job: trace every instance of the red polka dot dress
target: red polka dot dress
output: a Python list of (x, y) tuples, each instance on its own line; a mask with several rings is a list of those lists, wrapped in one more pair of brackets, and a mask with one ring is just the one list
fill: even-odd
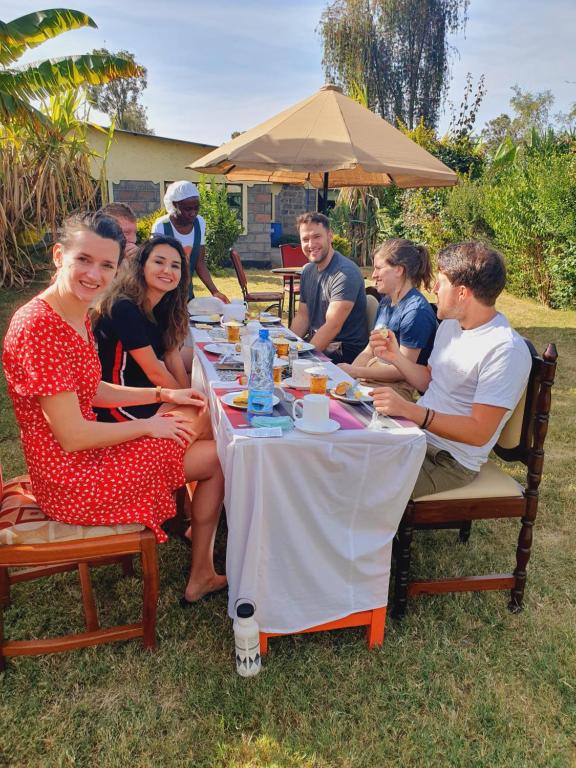
[(105, 525), (140, 523), (152, 529), (160, 542), (167, 538), (159, 525), (176, 513), (173, 491), (185, 484), (183, 461), (185, 449), (172, 439), (142, 438), (109, 447), (66, 452), (56, 440), (41, 410), (38, 397), (73, 391), (77, 394), (82, 415), (86, 420), (97, 421), (91, 405), (101, 378), (100, 364), (91, 330), (88, 343), (42, 299), (37, 297), (15, 312), (6, 335), (2, 359), (10, 397), (13, 403), (33, 488), (39, 505), (49, 518), (66, 523), (89, 525)]

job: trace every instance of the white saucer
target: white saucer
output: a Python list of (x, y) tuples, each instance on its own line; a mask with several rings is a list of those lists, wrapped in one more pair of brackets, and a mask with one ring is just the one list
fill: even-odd
[(207, 343), (204, 348), (205, 351), (214, 354), (222, 355), (223, 354), (231, 354), (235, 352), (235, 344), (227, 342), (217, 342), (215, 343)]
[(220, 323), (220, 316), (218, 316), (218, 319), (214, 319), (217, 313), (214, 313), (214, 316), (210, 315), (193, 315), (189, 317), (190, 321), (203, 323), (210, 324), (216, 324)]
[(307, 425), (302, 418), (293, 420), (295, 428), (306, 433), (313, 434), (328, 434), (336, 431), (340, 429), (340, 423), (332, 419), (329, 419), (323, 428), (317, 425)]
[(304, 390), (309, 390), (310, 386), (309, 384), (295, 384), (292, 379), (292, 377), (288, 377), (282, 380), (282, 385), (286, 387), (295, 389)]
[[(310, 384), (296, 384), (292, 382), (292, 377), (288, 377), (282, 380), (282, 385), (286, 387), (306, 391), (310, 389)], [(335, 386), (334, 382), (329, 380), (327, 384), (327, 395), (329, 392), (329, 390)]]

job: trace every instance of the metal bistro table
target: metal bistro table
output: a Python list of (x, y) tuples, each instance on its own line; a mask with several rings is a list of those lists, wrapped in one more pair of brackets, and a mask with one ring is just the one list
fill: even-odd
[[(366, 429), (372, 410), (330, 399), (330, 417), (340, 421), (341, 428), (332, 434), (307, 434), (296, 429), (276, 438), (253, 438), (244, 412), (230, 407), (221, 399), (233, 389), (242, 389), (237, 382), (223, 380), (216, 356), (205, 348), (211, 337), (205, 330), (192, 329), (195, 351), (192, 374), (193, 385), (206, 392), (210, 401), (212, 423), (225, 479), (225, 506), (228, 520), (227, 571), (229, 586), (229, 614), (232, 619), (237, 599), (250, 599), (256, 606), (256, 616), (261, 632), (261, 651), (265, 653), (269, 636), (345, 626), (369, 625), (369, 645), (382, 643), (389, 577), (392, 541), (425, 454), (425, 436), (419, 429), (394, 423), (382, 433)], [(326, 360), (332, 382), (350, 378), (340, 369)], [(305, 393), (284, 389), (299, 398)], [(313, 359), (317, 356), (306, 352), (303, 359)], [(284, 407), (282, 400), (275, 411)]]
[(271, 269), (272, 273), (283, 276), (283, 277), (288, 279), (289, 285), (288, 323), (289, 327), (291, 325), (295, 312), (295, 301), (296, 297), (295, 288), (295, 281), (301, 277), (303, 267), (282, 267), (280, 268), (275, 268)]

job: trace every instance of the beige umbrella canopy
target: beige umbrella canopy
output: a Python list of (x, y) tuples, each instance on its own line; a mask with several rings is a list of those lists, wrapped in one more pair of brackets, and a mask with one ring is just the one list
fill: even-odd
[(450, 186), (457, 184), (457, 176), (453, 171), (386, 121), (348, 97), (336, 86), (326, 85), (316, 93), (219, 147), (186, 167), (206, 173), (222, 174), (234, 181), (260, 181), (299, 184), (307, 182), (317, 188), (328, 187), (328, 173), (331, 187), (388, 185), (394, 183), (401, 188)]

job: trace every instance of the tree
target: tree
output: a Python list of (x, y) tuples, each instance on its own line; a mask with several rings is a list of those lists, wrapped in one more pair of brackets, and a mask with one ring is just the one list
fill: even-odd
[(131, 60), (111, 55), (83, 55), (47, 60), (24, 67), (15, 68), (11, 66), (28, 50), (64, 32), (85, 26), (97, 28), (95, 22), (85, 13), (67, 9), (40, 10), (8, 22), (0, 22), (0, 124), (26, 124), (46, 128), (50, 126), (50, 119), (33, 105), (32, 101), (46, 99), (68, 88), (75, 89), (83, 85), (100, 85), (120, 77), (134, 77), (141, 74), (141, 68)]
[(547, 90), (534, 94), (528, 91), (523, 91), (518, 85), (514, 85), (512, 89), (513, 95), (510, 100), (510, 105), (514, 113), (512, 118), (504, 112), (487, 123), (481, 134), (485, 146), (489, 153), (493, 154), (506, 139), (510, 139), (513, 143), (518, 143), (527, 138), (533, 128), (539, 133), (544, 133), (551, 127), (550, 120), (550, 111), (555, 99), (551, 91)]
[(435, 127), (438, 121), (441, 104), (445, 96), (450, 72), (450, 48), (447, 35), (465, 27), (469, 0), (334, 0), (322, 14), (319, 27), (323, 45), (323, 63), (327, 79), (335, 81), (349, 94), (353, 82), (366, 89), (368, 107), (393, 123), (397, 118), (412, 129), (422, 117), (426, 124)]
[[(136, 64), (134, 54), (126, 50), (120, 50), (116, 55), (130, 61), (141, 70), (138, 76), (112, 81), (105, 85), (89, 87), (87, 92), (90, 103), (113, 119), (117, 128), (140, 133), (154, 134), (147, 124), (146, 108), (139, 103), (139, 98), (147, 86), (147, 70), (143, 67)], [(92, 54), (101, 55), (111, 55), (106, 49), (95, 49)]]
[[(19, 68), (13, 66), (26, 51), (63, 32), (85, 26), (97, 27), (92, 18), (80, 12), (64, 9), (38, 11), (7, 23), (0, 23), (0, 285), (22, 284), (34, 271), (36, 262), (30, 255), (31, 246), (55, 231), (64, 217), (73, 210), (94, 207), (100, 183), (91, 174), (92, 151), (86, 141), (87, 122), (80, 108), (86, 106), (82, 86), (102, 84), (116, 77), (139, 75), (141, 70), (134, 62), (115, 56), (84, 55), (50, 60)], [(44, 264), (45, 251), (41, 248), (33, 257)]]

